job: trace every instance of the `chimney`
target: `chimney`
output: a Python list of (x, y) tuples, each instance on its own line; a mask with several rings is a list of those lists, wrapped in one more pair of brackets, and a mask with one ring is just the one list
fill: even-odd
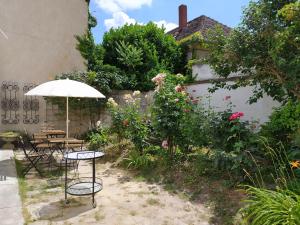
[(182, 5), (179, 6), (179, 28), (181, 29), (187, 26), (187, 6), (182, 4)]

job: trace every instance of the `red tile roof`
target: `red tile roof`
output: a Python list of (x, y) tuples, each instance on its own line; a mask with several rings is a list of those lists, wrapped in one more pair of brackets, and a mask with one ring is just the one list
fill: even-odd
[(186, 27), (182, 28), (178, 27), (168, 32), (168, 34), (170, 34), (174, 36), (176, 40), (180, 40), (197, 32), (200, 32), (203, 36), (205, 39), (208, 30), (215, 27), (217, 25), (222, 26), (220, 27), (224, 30), (225, 34), (229, 34), (231, 30), (231, 28), (219, 22), (204, 15), (201, 16), (196, 18), (188, 22)]

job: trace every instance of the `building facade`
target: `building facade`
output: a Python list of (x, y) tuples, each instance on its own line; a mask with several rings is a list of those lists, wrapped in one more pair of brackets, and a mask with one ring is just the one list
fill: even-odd
[(16, 0), (0, 0), (0, 99), (1, 103), (0, 108), (0, 131), (13, 130), (25, 130), (30, 133), (39, 129), (42, 123), (47, 122), (46, 104), (44, 99), (39, 97), (25, 97), (24, 94), (33, 87), (44, 82), (54, 79), (56, 75), (77, 70), (85, 70), (85, 66), (84, 61), (76, 47), (76, 41), (75, 36), (84, 34), (88, 28), (88, 0), (28, 0), (24, 1)]
[[(201, 104), (209, 105), (211, 107), (215, 108), (216, 111), (222, 111), (226, 109), (230, 100), (232, 102), (236, 111), (243, 111), (245, 115), (243, 119), (258, 121), (259, 123), (263, 123), (267, 121), (269, 116), (272, 112), (274, 107), (280, 106), (278, 102), (273, 101), (271, 97), (265, 96), (256, 103), (250, 105), (247, 101), (253, 94), (254, 87), (241, 87), (235, 90), (220, 89), (213, 93), (209, 93), (209, 89), (213, 87), (213, 82), (221, 78), (211, 69), (209, 65), (201, 63), (202, 59), (208, 56), (210, 50), (205, 49), (198, 45), (190, 45), (189, 48), (188, 59), (196, 59), (196, 63), (192, 66), (192, 71), (195, 78), (195, 83), (188, 86), (188, 92), (194, 97), (202, 96)], [(187, 21), (187, 5), (179, 5), (179, 26), (167, 33), (171, 34), (179, 42), (189, 38), (198, 33), (205, 40), (207, 37), (207, 33), (209, 29), (214, 29), (217, 25), (223, 30), (225, 34), (230, 34), (231, 28), (215, 20), (204, 15), (198, 17), (190, 21)], [(234, 78), (237, 77), (242, 76), (242, 74), (236, 73), (229, 76), (228, 84), (234, 82)]]

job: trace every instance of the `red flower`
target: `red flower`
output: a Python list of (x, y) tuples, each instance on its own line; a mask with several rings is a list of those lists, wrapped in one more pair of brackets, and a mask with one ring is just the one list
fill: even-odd
[(225, 100), (229, 100), (231, 97), (232, 96), (225, 96)]
[(198, 104), (199, 100), (197, 99), (196, 99), (191, 102), (194, 104)]
[(169, 141), (165, 140), (163, 141), (161, 146), (163, 147), (161, 148), (167, 149), (168, 147), (168, 142)]
[(183, 91), (183, 87), (181, 85), (177, 85), (175, 88), (175, 91), (178, 92), (182, 92)]
[(234, 113), (229, 117), (229, 121), (235, 120), (245, 115), (244, 114), (243, 112), (236, 112)]
[(129, 121), (127, 119), (123, 121), (123, 126), (128, 126), (129, 125)]

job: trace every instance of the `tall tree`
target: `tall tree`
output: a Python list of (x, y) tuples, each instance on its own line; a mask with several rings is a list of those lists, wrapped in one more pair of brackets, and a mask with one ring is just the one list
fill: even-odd
[(153, 23), (149, 23), (146, 25), (141, 25), (137, 24), (133, 25), (126, 25), (116, 29), (112, 29), (108, 32), (104, 34), (102, 46), (105, 50), (104, 57), (104, 63), (116, 66), (123, 71), (124, 75), (128, 79), (127, 86), (124, 88), (133, 89), (148, 90), (153, 88), (153, 84), (150, 80), (158, 73), (164, 71), (168, 71), (172, 73), (184, 73), (186, 60), (181, 48), (173, 37), (164, 33), (164, 29), (159, 28)]
[(253, 96), (249, 100), (253, 102), (262, 97), (264, 92), (278, 101), (284, 101), (289, 98), (300, 100), (300, 2), (295, 0), (260, 0), (250, 2), (243, 14), (243, 18), (241, 24), (231, 32), (230, 36), (225, 36), (221, 29), (217, 29), (211, 30), (208, 40), (208, 47), (210, 50), (210, 56), (207, 61), (210, 65), (221, 77), (226, 78), (233, 72), (241, 72), (243, 76), (233, 85), (223, 82), (218, 82), (214, 88), (226, 87), (230, 89), (250, 85), (256, 86)]

